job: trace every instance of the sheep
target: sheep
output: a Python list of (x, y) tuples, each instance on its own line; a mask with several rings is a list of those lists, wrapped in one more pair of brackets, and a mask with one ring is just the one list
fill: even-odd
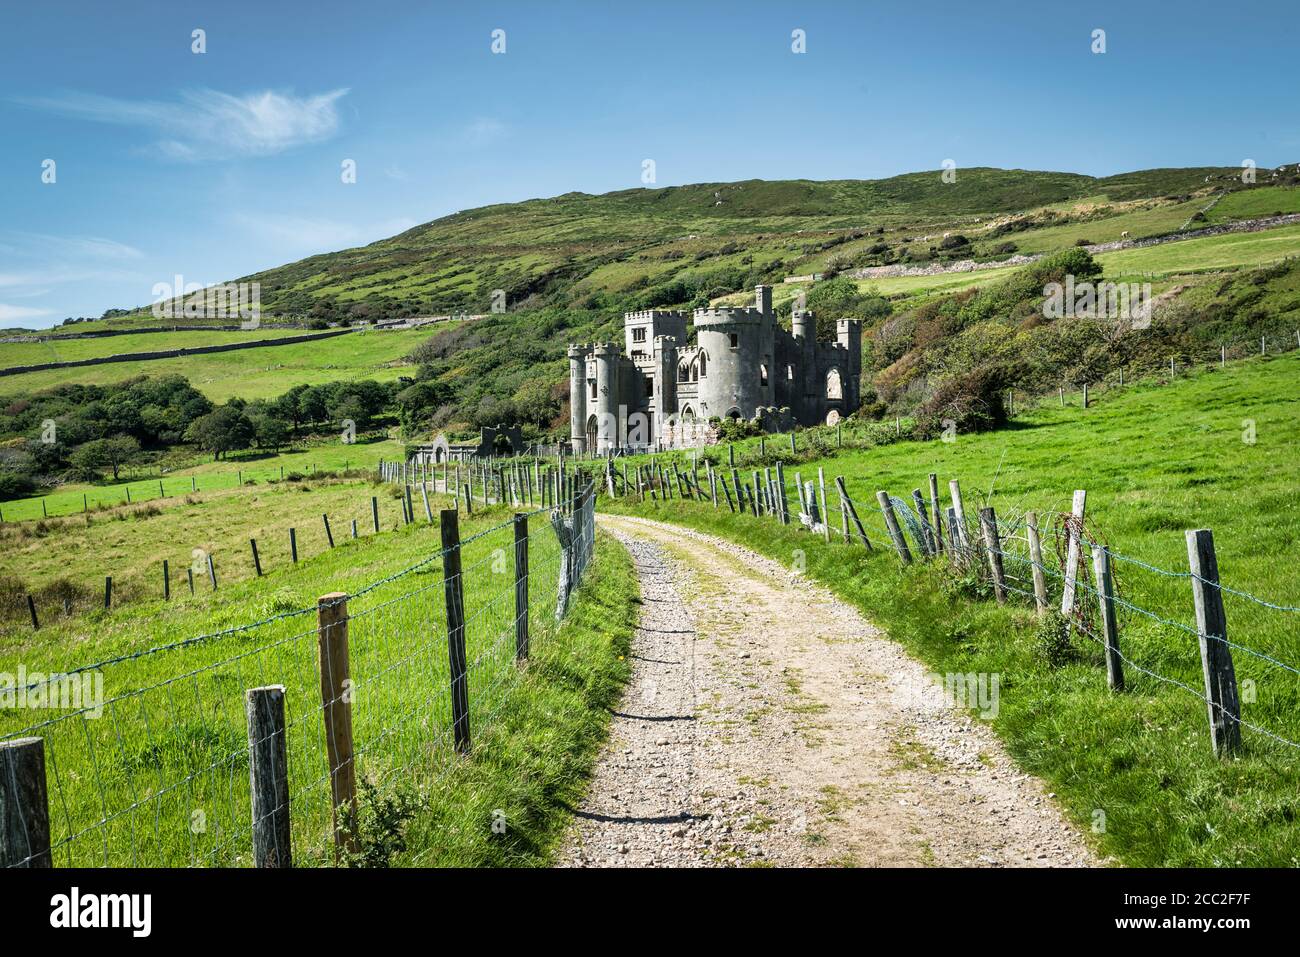
[(1121, 231), (1121, 239), (1128, 239), (1130, 234), (1128, 230)]

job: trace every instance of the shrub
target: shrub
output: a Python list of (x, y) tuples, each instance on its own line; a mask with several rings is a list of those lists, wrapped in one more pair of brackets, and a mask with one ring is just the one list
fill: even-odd
[(997, 428), (1006, 423), (1005, 390), (1012, 379), (1006, 367), (985, 365), (970, 372), (944, 379), (931, 395), (916, 409), (914, 431), (918, 438), (930, 439), (941, 435), (950, 425), (961, 433), (983, 432)]
[(1058, 611), (1051, 610), (1040, 620), (1034, 636), (1036, 654), (1051, 668), (1059, 668), (1077, 659), (1078, 653), (1071, 640), (1071, 629), (1069, 620)]

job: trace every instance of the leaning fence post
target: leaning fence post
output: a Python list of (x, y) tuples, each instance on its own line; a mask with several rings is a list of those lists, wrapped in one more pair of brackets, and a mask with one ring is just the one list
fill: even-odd
[(519, 513), (513, 516), (515, 572), (515, 625), (516, 659), (522, 662), (528, 658), (529, 652), (528, 587), (529, 580), (528, 561), (528, 514)]
[(285, 727), (284, 685), (274, 685), (246, 690), (245, 705), (249, 750), (252, 835), (254, 866), (261, 868), (287, 868), (292, 866), (290, 834), (290, 814)]
[(933, 512), (933, 518), (936, 548), (938, 553), (942, 553), (945, 549), (944, 540), (944, 525), (938, 497), (937, 473), (929, 473), (928, 478), (931, 508)]
[[(962, 551), (969, 548), (964, 511), (964, 505), (958, 480), (954, 479), (949, 482), (950, 493), (952, 504), (952, 510), (955, 514), (955, 526), (956, 534), (952, 536), (959, 544)], [(950, 527), (953, 522), (950, 518)]]
[(29, 737), (0, 742), (0, 868), (52, 868), (48, 805), (43, 738)]
[(351, 683), (349, 669), (347, 594), (336, 592), (318, 598), (318, 631), (320, 666), (320, 682), (326, 743), (331, 786), (336, 864), (343, 853), (357, 851), (356, 836), (348, 825), (356, 820), (357, 811), (351, 713)]
[(332, 549), (334, 546), (334, 542), (329, 520), (327, 514), (323, 514), (322, 517), (325, 531), (327, 536), (328, 546)]
[(1212, 743), (1216, 755), (1227, 756), (1241, 747), (1240, 708), (1234, 667), (1227, 639), (1226, 616), (1223, 603), (1212, 533), (1208, 528), (1186, 531), (1189, 562)]
[(1115, 691), (1122, 691), (1124, 687), (1124, 679), (1118, 641), (1118, 627), (1115, 608), (1114, 586), (1109, 552), (1106, 548), (1098, 546), (1093, 549), (1093, 560), (1097, 591), (1099, 599), (1106, 661), (1108, 687)]
[(920, 489), (913, 489), (913, 501), (918, 513), (921, 529), (922, 550), (925, 554), (933, 556), (939, 552), (934, 540), (934, 534), (929, 521), (925, 500)]
[(1001, 550), (994, 507), (987, 507), (980, 510), (979, 517), (994, 587), (995, 596), (999, 604), (1006, 604), (1006, 589)]
[[(856, 511), (855, 505), (847, 492), (843, 476), (837, 476), (834, 481), (840, 497), (842, 508), (847, 509), (848, 517), (852, 522), (864, 546), (870, 551), (872, 547), (862, 523)], [(847, 525), (845, 525), (846, 533), (845, 537), (848, 542)]]
[(1037, 617), (1043, 617), (1048, 612), (1048, 598), (1039, 531), (1037, 521), (1037, 513), (1032, 511), (1026, 513), (1026, 528), (1031, 564)]
[(898, 522), (892, 502), (886, 491), (880, 490), (877, 494), (878, 503), (883, 514), (887, 528), (897, 550), (900, 558), (904, 564), (909, 564), (913, 561), (911, 554)]
[(440, 526), (443, 561), (444, 590), (447, 620), (452, 712), (455, 749), (462, 754), (470, 750), (470, 735), (466, 653), (461, 551), (458, 523), (458, 511), (444, 508), (440, 513)]
[(1061, 610), (1063, 616), (1070, 617), (1074, 612), (1076, 587), (1080, 558), (1081, 540), (1086, 502), (1086, 490), (1075, 490), (1073, 498), (1071, 518), (1067, 531), (1068, 548)]

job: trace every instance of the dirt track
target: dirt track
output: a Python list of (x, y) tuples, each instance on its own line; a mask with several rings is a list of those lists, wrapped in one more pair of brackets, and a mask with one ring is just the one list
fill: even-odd
[(1099, 863), (1037, 780), (1017, 772), (994, 735), (979, 722), (927, 696), (926, 670), (848, 606), (783, 566), (720, 539), (639, 518), (602, 516), (600, 522), (630, 549), (642, 584), (642, 616), (633, 647), (633, 674), (590, 789), (558, 860), (562, 866), (858, 865), (863, 866), (1073, 866)]

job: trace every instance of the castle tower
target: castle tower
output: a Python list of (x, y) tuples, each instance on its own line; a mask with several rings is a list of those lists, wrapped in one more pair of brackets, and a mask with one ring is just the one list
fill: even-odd
[(847, 350), (847, 367), (843, 382), (845, 409), (849, 412), (855, 411), (860, 406), (860, 384), (862, 369), (862, 355), (861, 338), (862, 322), (858, 319), (838, 319), (837, 324), (837, 343)]
[(570, 363), (571, 449), (577, 455), (585, 451), (586, 439), (585, 427), (588, 414), (587, 358), (591, 353), (591, 347), (587, 345), (571, 344), (567, 352)]
[(797, 348), (798, 364), (794, 372), (791, 406), (797, 418), (803, 421), (810, 421), (820, 416), (821, 398), (817, 361), (818, 352), (815, 315), (806, 309), (797, 308), (792, 311), (792, 332)]
[(665, 438), (667, 420), (677, 412), (676, 390), (677, 362), (677, 340), (671, 336), (657, 336), (654, 340), (654, 360), (655, 394), (653, 406), (654, 433), (651, 441), (657, 443)]
[(619, 441), (618, 432), (618, 404), (619, 396), (618, 381), (619, 347), (611, 343), (600, 343), (591, 348), (595, 366), (595, 396), (594, 409), (589, 407), (588, 416), (594, 414), (597, 419), (597, 445), (594, 451), (603, 452), (617, 447)]

